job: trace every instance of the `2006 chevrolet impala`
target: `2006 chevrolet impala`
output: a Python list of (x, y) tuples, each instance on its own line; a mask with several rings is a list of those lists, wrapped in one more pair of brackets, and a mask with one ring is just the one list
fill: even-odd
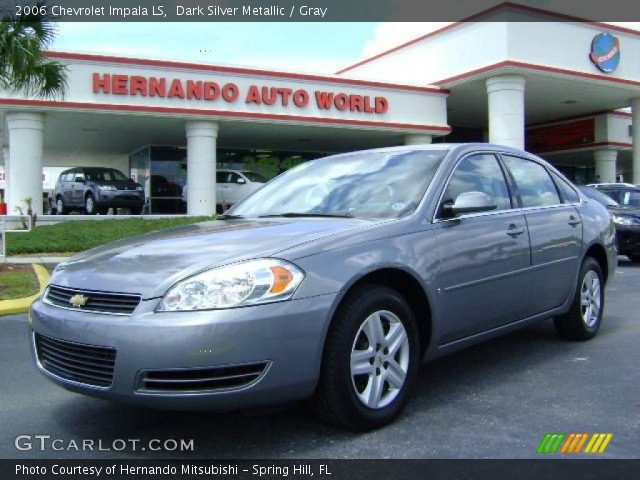
[(611, 278), (616, 262), (615, 227), (605, 207), (584, 197), (557, 171), (543, 160), (522, 151), (490, 144), (441, 144), (371, 150), (332, 156), (303, 164), (277, 177), (215, 221), (140, 236), (89, 250), (58, 266), (44, 295), (31, 309), (32, 347), (37, 368), (47, 377), (69, 390), (108, 399), (162, 408), (228, 409), (308, 398), (321, 417), (354, 430), (379, 427), (397, 416), (407, 401), (421, 362), (553, 316), (558, 333), (568, 340), (588, 340), (596, 335), (603, 317), (605, 283)]

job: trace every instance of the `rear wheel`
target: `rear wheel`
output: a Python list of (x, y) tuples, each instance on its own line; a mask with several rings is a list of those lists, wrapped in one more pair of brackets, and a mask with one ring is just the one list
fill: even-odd
[(594, 259), (588, 256), (582, 264), (571, 309), (565, 314), (554, 319), (554, 323), (557, 331), (563, 338), (580, 341), (589, 340), (596, 335), (600, 326), (604, 309), (604, 278), (599, 263)]
[(392, 421), (403, 409), (408, 399), (409, 392), (416, 377), (419, 359), (419, 336), (413, 312), (402, 296), (393, 289), (377, 285), (367, 285), (351, 293), (337, 312), (327, 335), (320, 378), (313, 402), (314, 411), (324, 420), (349, 429), (361, 431), (380, 427)]

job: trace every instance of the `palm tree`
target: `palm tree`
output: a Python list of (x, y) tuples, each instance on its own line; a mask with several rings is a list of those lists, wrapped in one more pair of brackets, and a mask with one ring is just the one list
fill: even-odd
[[(64, 95), (67, 85), (67, 67), (60, 62), (47, 58), (43, 52), (50, 46), (55, 34), (56, 27), (52, 17), (46, 13), (38, 13), (49, 9), (34, 8), (26, 15), (5, 14), (0, 22), (0, 87), (14, 89), (22, 92), (27, 96), (34, 96), (42, 98), (52, 98)], [(47, 4), (39, 0), (36, 5), (40, 7)]]

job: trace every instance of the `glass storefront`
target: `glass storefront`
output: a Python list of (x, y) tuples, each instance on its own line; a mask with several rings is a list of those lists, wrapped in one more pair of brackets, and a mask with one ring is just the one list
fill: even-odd
[[(144, 186), (146, 201), (145, 213), (186, 213), (186, 197), (183, 193), (187, 178), (187, 151), (185, 147), (167, 146), (146, 146), (130, 155), (130, 174), (133, 179)], [(305, 161), (321, 157), (329, 154), (324, 152), (310, 152), (276, 151), (260, 149), (240, 149), (218, 148), (217, 153), (217, 168), (254, 172), (268, 179), (275, 177), (280, 173)]]

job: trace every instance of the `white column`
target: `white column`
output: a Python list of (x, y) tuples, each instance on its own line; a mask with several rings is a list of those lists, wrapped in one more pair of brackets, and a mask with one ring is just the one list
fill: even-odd
[(10, 160), (10, 151), (8, 145), (3, 147), (4, 171), (5, 177), (4, 200), (5, 204), (9, 202), (8, 197), (9, 199), (8, 179), (9, 175), (10, 163), (9, 158)]
[(595, 168), (596, 180), (599, 175), (599, 181), (603, 183), (608, 183), (615, 182), (617, 168), (616, 164), (617, 158), (617, 150), (598, 150), (594, 152)]
[(633, 149), (632, 172), (631, 183), (640, 184), (640, 97), (631, 100), (632, 114), (632, 135)]
[(488, 78), (486, 82), (488, 101), (489, 133), (489, 142), (504, 145), (520, 149), (524, 149), (524, 102), (525, 78), (517, 75), (504, 75)]
[(42, 177), (44, 114), (33, 112), (8, 112), (6, 116), (9, 141), (9, 169), (7, 187), (9, 192), (8, 213), (15, 214), (15, 207), (19, 206), (25, 209), (24, 198), (32, 197), (34, 212), (41, 216), (42, 212), (43, 181)]
[(405, 145), (413, 145), (430, 144), (432, 141), (432, 136), (428, 134), (408, 134), (404, 136)]
[(216, 149), (218, 126), (217, 122), (203, 121), (188, 121), (186, 125), (187, 147), (187, 213), (191, 215), (213, 215), (216, 211)]

